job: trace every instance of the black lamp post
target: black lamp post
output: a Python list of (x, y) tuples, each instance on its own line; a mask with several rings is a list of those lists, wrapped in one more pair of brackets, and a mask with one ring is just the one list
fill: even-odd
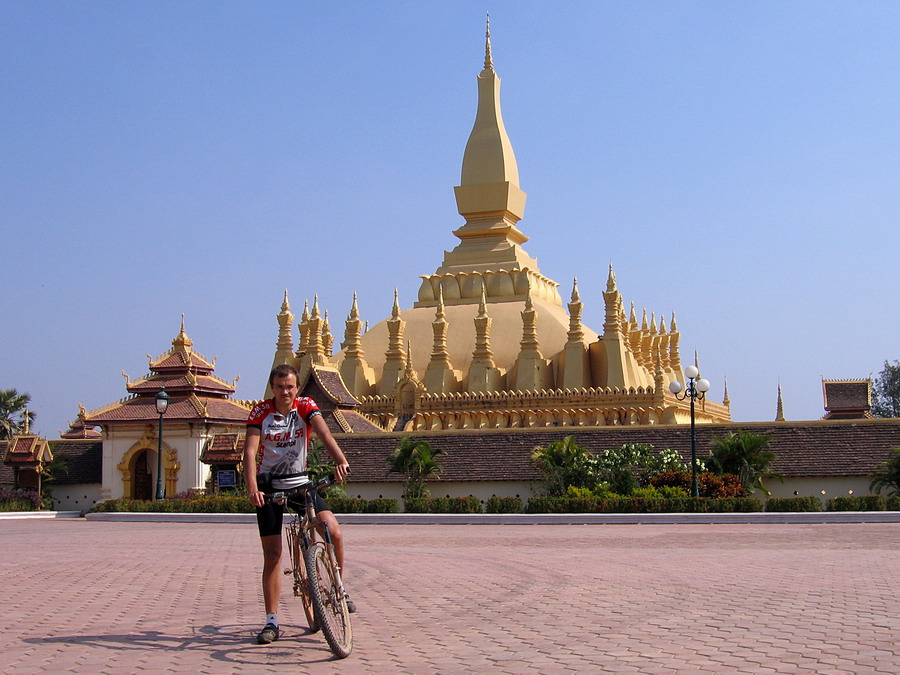
[(163, 416), (167, 409), (169, 401), (169, 397), (166, 393), (163, 387), (155, 397), (155, 403), (157, 412), (159, 416), (158, 447), (157, 477), (156, 490), (156, 499), (160, 499), (164, 498), (164, 494), (162, 476), (162, 448), (163, 426)]
[(699, 377), (699, 369), (693, 365), (689, 365), (684, 369), (684, 373), (688, 380), (687, 386), (683, 394), (681, 394), (683, 385), (677, 380), (671, 382), (669, 386), (670, 391), (680, 400), (690, 397), (691, 443), (691, 474), (692, 478), (691, 493), (694, 498), (699, 497), (699, 491), (697, 477), (696, 433), (695, 422), (695, 400), (702, 400), (711, 386), (708, 380)]

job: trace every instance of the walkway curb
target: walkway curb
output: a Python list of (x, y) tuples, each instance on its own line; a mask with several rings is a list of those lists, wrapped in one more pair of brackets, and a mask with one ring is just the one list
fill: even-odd
[[(764, 524), (768, 523), (789, 524), (866, 523), (900, 523), (900, 511), (868, 511), (864, 512), (710, 513), (632, 514), (396, 514), (336, 514), (342, 524), (403, 525), (443, 524), (454, 525), (610, 524), (737, 524), (741, 523)], [(205, 513), (164, 513), (112, 512), (108, 513), (88, 513), (85, 518), (91, 521), (197, 523), (256, 523), (255, 514)]]
[(39, 518), (43, 519), (52, 518), (80, 518), (83, 514), (79, 511), (31, 511), (29, 512), (0, 512), (0, 520), (13, 519), (18, 519)]

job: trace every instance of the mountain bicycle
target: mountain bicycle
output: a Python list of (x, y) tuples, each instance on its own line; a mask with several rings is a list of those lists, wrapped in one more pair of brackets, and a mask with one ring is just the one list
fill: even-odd
[(283, 504), (292, 517), (286, 528), (286, 536), (291, 567), (284, 570), (284, 574), (292, 576), (294, 596), (299, 597), (311, 632), (321, 630), (332, 652), (339, 658), (345, 658), (352, 652), (352, 629), (341, 574), (327, 525), (319, 520), (312, 503), (307, 497), (311, 492), (334, 483), (334, 478), (329, 475), (315, 482), (308, 482), (298, 487), (270, 494), (267, 498), (278, 504)]

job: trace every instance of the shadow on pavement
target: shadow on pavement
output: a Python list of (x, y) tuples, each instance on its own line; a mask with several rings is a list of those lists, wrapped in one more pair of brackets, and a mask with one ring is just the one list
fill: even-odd
[(129, 634), (121, 633), (58, 636), (42, 638), (23, 638), (23, 642), (35, 645), (76, 645), (114, 650), (118, 652), (125, 650), (148, 652), (159, 650), (168, 651), (193, 651), (202, 652), (209, 658), (224, 662), (247, 665), (277, 664), (283, 661), (287, 663), (321, 663), (335, 660), (321, 634), (312, 634), (302, 628), (286, 627), (278, 642), (268, 645), (256, 644), (256, 629), (243, 625), (219, 626), (206, 625), (198, 628), (186, 635), (171, 634), (158, 631), (143, 631)]

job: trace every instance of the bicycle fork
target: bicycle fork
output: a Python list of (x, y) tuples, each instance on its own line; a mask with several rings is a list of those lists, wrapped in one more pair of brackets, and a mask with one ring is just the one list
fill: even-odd
[(322, 523), (323, 536), (326, 544), (325, 548), (328, 554), (336, 574), (336, 583), (341, 598), (345, 597), (345, 592), (342, 579), (342, 570), (338, 562), (335, 554), (331, 536), (326, 523)]

